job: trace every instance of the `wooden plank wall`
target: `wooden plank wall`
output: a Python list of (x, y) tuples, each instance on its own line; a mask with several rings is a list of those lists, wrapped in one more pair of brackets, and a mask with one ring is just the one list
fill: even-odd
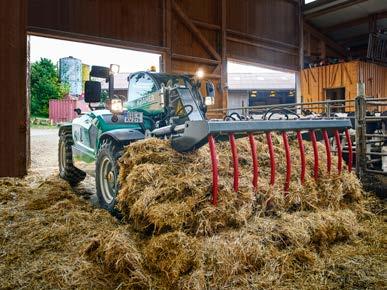
[(387, 67), (378, 65), (376, 64), (363, 62), (359, 62), (359, 74), (358, 78), (360, 82), (364, 82), (365, 84), (366, 95), (375, 97), (380, 98), (387, 98)]
[(0, 1), (0, 108), (0, 176), (22, 176), (26, 174), (27, 166), (27, 133), (28, 129), (27, 122), (26, 74), (26, 63), (27, 59), (26, 46), (26, 0), (13, 0), (11, 1)]
[(169, 72), (183, 72), (194, 73), (199, 67), (217, 83), (218, 91), (215, 108), (227, 107), (227, 57), (241, 61), (261, 64), (295, 71), (299, 70), (299, 0), (293, 0), (175, 0), (115, 0), (111, 1), (97, 0), (29, 0), (29, 31), (38, 34), (76, 38), (93, 42), (103, 43), (163, 53), (164, 69)]
[(227, 38), (228, 56), (232, 58), (238, 59), (280, 67), (295, 71), (299, 71), (299, 44), (300, 40), (299, 13), (299, 7), (297, 1), (275, 1), (269, 0), (251, 1), (245, 0), (239, 1), (227, 0)]
[(27, 147), (28, 116), (26, 90), (26, 30), (33, 35), (46, 36), (160, 53), (163, 57), (163, 69), (168, 72), (180, 72), (193, 73), (200, 67), (216, 82), (218, 92), (214, 108), (227, 107), (227, 58), (296, 71), (300, 69), (299, 57), (300, 21), (300, 0), (110, 0), (12, 0), (0, 2), (1, 29), (0, 46), (1, 105), (0, 110), (1, 121), (0, 140), (0, 176), (20, 176), (25, 174), (29, 155)]
[[(366, 95), (379, 98), (387, 98), (387, 67), (385, 67), (375, 64), (358, 61), (353, 61), (351, 62), (343, 63), (302, 70), (301, 75), (301, 86), (303, 101), (306, 102), (326, 101), (325, 89), (341, 88), (345, 87), (345, 100), (352, 100), (356, 98), (357, 94), (357, 84), (364, 81), (366, 89)], [(353, 106), (347, 109), (353, 112)]]

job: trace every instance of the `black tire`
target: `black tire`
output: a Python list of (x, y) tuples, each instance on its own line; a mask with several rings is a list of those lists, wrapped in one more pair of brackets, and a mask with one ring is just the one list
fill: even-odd
[(120, 213), (116, 208), (116, 199), (119, 189), (119, 183), (118, 179), (119, 171), (118, 159), (119, 159), (122, 153), (122, 146), (121, 146), (112, 140), (107, 139), (103, 141), (98, 153), (97, 157), (96, 166), (96, 191), (99, 202), (101, 208), (108, 210), (111, 214), (117, 217), (120, 217)]
[(71, 131), (64, 130), (60, 135), (58, 150), (59, 174), (61, 178), (69, 182), (71, 186), (74, 186), (85, 179), (86, 173), (81, 170), (77, 168), (73, 165), (72, 156), (72, 145), (74, 144)]

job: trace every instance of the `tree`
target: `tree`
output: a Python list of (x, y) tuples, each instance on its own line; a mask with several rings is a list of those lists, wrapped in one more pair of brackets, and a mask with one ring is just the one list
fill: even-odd
[(69, 86), (66, 84), (61, 84), (58, 77), (58, 72), (56, 67), (51, 60), (44, 58), (39, 59), (41, 60), (32, 64), (31, 69), (31, 114), (34, 116), (44, 117), (48, 117), (49, 99), (60, 99), (69, 92)]

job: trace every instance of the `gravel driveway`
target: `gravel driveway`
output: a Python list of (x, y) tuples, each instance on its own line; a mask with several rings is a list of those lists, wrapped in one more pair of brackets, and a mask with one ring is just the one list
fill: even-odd
[(58, 128), (50, 129), (39, 129), (31, 128), (31, 170), (33, 173), (37, 173), (45, 177), (46, 177), (54, 173), (58, 173), (58, 158), (57, 154), (58, 150)]
[[(40, 178), (44, 179), (52, 175), (56, 175), (59, 173), (58, 166), (58, 128), (48, 129), (41, 129), (31, 128), (31, 163), (30, 174)], [(95, 194), (95, 183), (94, 178), (87, 176), (85, 180), (73, 189), (77, 194), (81, 195), (85, 198), (90, 200), (92, 204), (97, 205), (97, 198)]]

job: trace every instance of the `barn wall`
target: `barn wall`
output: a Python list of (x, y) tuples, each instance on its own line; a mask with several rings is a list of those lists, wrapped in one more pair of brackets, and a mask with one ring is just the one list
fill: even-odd
[(359, 67), (359, 81), (365, 83), (365, 92), (367, 96), (371, 96), (381, 98), (387, 98), (387, 67), (371, 63), (360, 62), (358, 63)]
[(226, 61), (228, 57), (238, 60), (293, 70), (299, 70), (299, 0), (243, 0), (239, 1), (227, 0), (128, 0), (29, 0), (29, 30), (36, 34), (45, 34), (94, 41), (160, 52), (164, 54), (164, 67), (165, 71), (194, 73), (200, 67), (215, 81), (219, 89), (215, 107), (227, 107), (226, 80)]
[[(299, 66), (298, 50), (299, 46), (299, 0), (243, 0), (239, 1), (227, 0), (116, 0), (109, 1), (101, 0), (29, 0), (28, 24), (31, 31), (38, 31), (44, 29), (130, 42), (134, 44), (144, 44), (156, 50), (171, 47), (173, 53), (210, 59), (214, 59), (213, 55), (207, 51), (198, 39), (198, 34), (192, 33), (178, 13), (179, 9), (183, 12), (219, 55), (222, 47), (220, 32), (222, 28), (222, 5), (225, 5), (225, 18), (228, 44), (227, 55), (238, 59), (298, 70)], [(173, 42), (168, 44), (169, 37)]]
[[(366, 90), (366, 95), (371, 97), (383, 98), (387, 97), (387, 68), (375, 64), (358, 61), (353, 61), (351, 62), (343, 63), (302, 70), (301, 78), (303, 102), (311, 102), (324, 101), (326, 100), (325, 89), (342, 88), (343, 86), (346, 90), (345, 100), (352, 100), (356, 98), (357, 94), (357, 84), (364, 81)], [(353, 112), (353, 106), (347, 109)]]
[(26, 1), (22, 0), (14, 0), (10, 1), (0, 1), (0, 88), (1, 86), (0, 96), (0, 176), (22, 176), (26, 174), (27, 166), (27, 113), (26, 82), (26, 64), (27, 60), (26, 45)]
[(239, 1), (227, 0), (227, 53), (229, 57), (288, 69), (296, 71), (299, 70), (299, 43), (300, 39), (299, 24), (299, 5), (297, 1), (273, 0), (243, 0)]
[(0, 112), (2, 128), (0, 132), (0, 156), (2, 163), (0, 167), (0, 175), (19, 176), (26, 173), (28, 155), (27, 144), (28, 119), (26, 91), (26, 29), (29, 34), (67, 39), (161, 53), (163, 57), (163, 67), (165, 71), (193, 73), (199, 68), (203, 69), (216, 84), (217, 94), (214, 108), (227, 107), (227, 58), (260, 64), (297, 71), (299, 67), (299, 13), (300, 1), (295, 0), (108, 0), (13, 0), (0, 2), (1, 27), (0, 44), (0, 70), (2, 91)]

